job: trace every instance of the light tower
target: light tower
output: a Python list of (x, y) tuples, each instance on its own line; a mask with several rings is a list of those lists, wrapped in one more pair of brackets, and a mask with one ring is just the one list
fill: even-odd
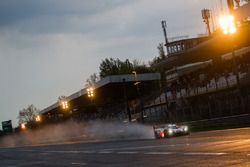
[(230, 15), (223, 15), (225, 16), (221, 16), (219, 21), (221, 29), (225, 35), (227, 35), (231, 36), (232, 44), (232, 58), (236, 72), (237, 85), (239, 85), (239, 77), (237, 65), (236, 61), (235, 52), (235, 48), (234, 35), (237, 31), (236, 23), (235, 22), (234, 16)]
[(204, 9), (201, 11), (203, 20), (207, 27), (208, 32), (209, 36), (211, 36), (211, 32), (210, 23), (211, 13), (209, 12), (212, 12), (208, 9)]
[(26, 123), (22, 123), (21, 125), (21, 129), (24, 130), (26, 129)]
[(87, 93), (89, 98), (93, 98), (94, 96), (94, 89), (91, 87), (87, 89)]
[(232, 34), (234, 34), (236, 31), (237, 30), (236, 27), (234, 16), (228, 15), (223, 15), (225, 16), (221, 16), (219, 21), (220, 23), (221, 30), (222, 30), (225, 35)]
[(61, 106), (63, 110), (65, 110), (69, 109), (69, 106), (68, 101), (66, 96), (60, 96), (58, 102), (59, 100), (59, 103)]
[(169, 52), (167, 45), (168, 43), (167, 30), (166, 32), (167, 25), (165, 20), (162, 20), (161, 23), (163, 30), (165, 40), (165, 44), (167, 51), (168, 54)]
[(37, 122), (41, 122), (41, 116), (40, 115), (36, 115), (35, 120)]

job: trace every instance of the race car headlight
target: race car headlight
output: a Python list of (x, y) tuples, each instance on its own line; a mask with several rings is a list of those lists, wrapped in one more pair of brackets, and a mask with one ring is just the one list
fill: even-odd
[(185, 126), (184, 129), (185, 132), (189, 131), (188, 130), (188, 126)]
[(172, 135), (173, 134), (173, 130), (171, 129), (169, 129), (168, 132), (169, 135)]

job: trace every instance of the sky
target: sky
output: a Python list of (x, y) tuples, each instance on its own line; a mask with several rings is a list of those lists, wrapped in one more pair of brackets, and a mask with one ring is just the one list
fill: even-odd
[(67, 96), (83, 88), (86, 80), (92, 74), (99, 71), (99, 65), (103, 59), (110, 57), (124, 59), (137, 59), (142, 62), (146, 63), (154, 58), (158, 54), (157, 47), (159, 43), (164, 41), (162, 28), (160, 23), (162, 19), (167, 21), (167, 33), (170, 38), (185, 35), (193, 36), (206, 33), (206, 29), (201, 17), (201, 9), (206, 8), (217, 7), (212, 3), (218, 0), (102, 0), (9, 0), (5, 1), (0, 1), (0, 74), (1, 78), (0, 91), (0, 121), (11, 119), (17, 126), (17, 117), (19, 110), (25, 108), (30, 104), (34, 104), (37, 108), (41, 110), (56, 102), (59, 96), (63, 95)]

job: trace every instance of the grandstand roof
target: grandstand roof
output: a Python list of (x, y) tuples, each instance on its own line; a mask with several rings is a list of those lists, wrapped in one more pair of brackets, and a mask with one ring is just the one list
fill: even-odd
[(170, 70), (166, 71), (166, 73), (167, 81), (171, 81), (175, 80), (180, 76), (185, 75), (185, 74), (193, 72), (205, 67), (206, 67), (213, 62), (211, 61), (213, 60), (208, 60), (208, 61), (192, 63), (177, 67), (175, 67)]
[[(115, 84), (113, 83), (119, 84), (119, 83), (121, 84), (125, 82), (132, 82), (141, 81), (141, 82), (145, 81), (149, 81), (160, 80), (161, 76), (160, 77), (160, 73), (147, 73), (143, 74), (139, 74), (133, 75), (135, 74), (120, 75), (116, 75), (108, 76), (104, 78), (95, 84), (94, 89), (96, 89), (106, 86), (104, 85)], [(87, 94), (87, 88), (84, 88), (79, 91), (72, 94), (68, 96), (67, 97), (68, 100), (71, 101), (82, 96)], [(59, 105), (58, 101), (50, 106), (44, 109), (39, 113), (43, 114), (46, 113), (58, 107)]]

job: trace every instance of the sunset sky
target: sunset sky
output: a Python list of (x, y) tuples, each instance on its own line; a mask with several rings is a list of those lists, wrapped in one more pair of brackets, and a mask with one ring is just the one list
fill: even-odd
[(185, 35), (193, 36), (206, 33), (206, 29), (201, 17), (201, 9), (206, 8), (219, 9), (217, 0), (102, 0), (7, 0), (0, 2), (0, 74), (1, 78), (0, 91), (1, 95), (0, 100), (0, 121), (12, 119), (15, 125), (17, 125), (17, 116), (19, 110), (33, 104), (41, 110), (57, 101), (58, 96), (63, 95), (69, 95), (83, 88), (86, 80), (89, 76), (95, 72), (99, 72), (98, 68), (101, 61), (105, 58), (110, 57), (123, 59), (137, 59), (146, 63), (154, 58), (158, 54), (157, 47), (159, 43), (164, 41), (162, 29), (160, 24), (161, 20), (166, 20), (168, 25), (167, 29), (169, 38)]

